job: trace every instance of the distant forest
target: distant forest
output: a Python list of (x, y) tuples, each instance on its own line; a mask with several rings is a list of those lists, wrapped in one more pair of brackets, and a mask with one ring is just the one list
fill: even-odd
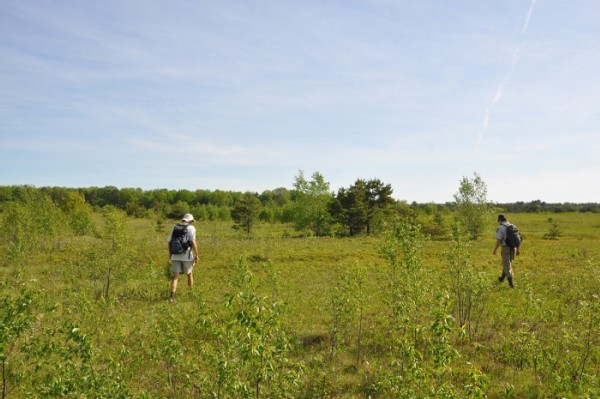
[[(192, 212), (198, 220), (230, 220), (232, 211), (236, 203), (243, 200), (248, 193), (230, 191), (197, 189), (193, 191), (185, 189), (174, 190), (164, 189), (143, 190), (139, 188), (118, 188), (113, 186), (78, 188), (22, 186), (0, 186), (0, 204), (20, 200), (26, 192), (33, 190), (49, 197), (59, 207), (68, 207), (70, 203), (83, 201), (95, 209), (103, 208), (109, 205), (125, 211), (128, 215), (136, 217), (147, 217), (151, 213), (174, 219), (179, 218), (183, 213)], [(250, 193), (259, 200), (261, 206), (260, 219), (264, 221), (290, 222), (293, 217), (293, 211), (298, 189), (277, 188), (259, 193)], [(453, 212), (456, 204), (452, 202), (441, 203), (417, 203), (391, 199), (391, 187), (376, 180), (364, 181), (358, 179), (356, 184), (346, 189), (342, 188), (337, 194), (331, 193), (332, 202), (345, 196), (362, 183), (366, 184), (367, 195), (370, 183), (375, 183), (377, 198), (384, 197), (385, 203), (400, 209), (410, 209), (428, 214)], [(540, 213), (587, 212), (596, 213), (600, 212), (600, 203), (549, 203), (539, 200), (529, 202), (501, 203), (490, 203), (491, 207), (510, 213)]]

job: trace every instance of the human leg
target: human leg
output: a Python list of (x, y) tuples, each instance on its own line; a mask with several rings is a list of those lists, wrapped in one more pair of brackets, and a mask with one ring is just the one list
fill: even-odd
[(171, 282), (170, 297), (172, 299), (174, 299), (177, 288), (179, 276), (179, 273), (175, 272), (173, 278)]
[(194, 263), (192, 262), (183, 262), (183, 273), (187, 274), (188, 286), (190, 289), (193, 288), (194, 279), (193, 278), (193, 269)]
[(509, 285), (511, 288), (515, 288), (514, 285), (513, 280), (514, 274), (514, 270), (512, 266), (515, 256), (515, 250), (514, 248), (510, 248), (510, 253), (509, 257), (510, 263), (510, 277), (507, 278)]
[(173, 273), (173, 278), (171, 282), (170, 289), (170, 297), (173, 301), (177, 288), (180, 273), (183, 271), (183, 266), (181, 261), (177, 261), (173, 260), (171, 261)]
[(512, 280), (513, 278), (512, 261), (514, 258), (514, 253), (511, 247), (502, 247), (502, 259), (503, 269), (501, 277), (498, 280), (502, 282), (505, 278), (507, 278), (510, 286), (513, 286)]

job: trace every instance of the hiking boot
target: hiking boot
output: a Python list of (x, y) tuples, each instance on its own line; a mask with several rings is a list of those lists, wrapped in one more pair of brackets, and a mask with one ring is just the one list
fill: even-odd
[(501, 283), (504, 281), (504, 276), (499, 276), (498, 278), (498, 282)]
[(513, 289), (515, 288), (511, 277), (510, 279), (509, 277), (508, 281), (510, 288)]

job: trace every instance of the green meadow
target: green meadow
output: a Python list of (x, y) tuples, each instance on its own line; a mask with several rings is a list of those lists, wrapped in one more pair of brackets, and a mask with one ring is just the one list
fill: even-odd
[[(2, 357), (2, 398), (126, 398), (596, 398), (600, 396), (600, 213), (521, 213), (508, 215), (525, 236), (521, 253), (514, 263), (516, 290), (496, 281), (501, 269), (500, 255), (493, 256), (495, 223), (489, 223), (482, 238), (470, 242), (460, 234), (433, 240), (422, 234), (415, 220), (389, 221), (385, 234), (340, 238), (302, 236), (283, 223), (259, 223), (249, 235), (231, 228), (231, 222), (196, 222), (200, 259), (194, 270), (195, 286), (191, 290), (181, 277), (175, 303), (168, 302), (170, 270), (166, 239), (172, 222), (157, 224), (155, 219), (129, 217), (117, 210), (94, 214), (93, 230), (76, 236), (60, 226), (61, 221), (27, 220), (0, 243), (3, 259), (0, 268), (0, 341)], [(444, 218), (450, 232), (453, 218), (449, 213)], [(553, 222), (556, 235), (549, 235)]]

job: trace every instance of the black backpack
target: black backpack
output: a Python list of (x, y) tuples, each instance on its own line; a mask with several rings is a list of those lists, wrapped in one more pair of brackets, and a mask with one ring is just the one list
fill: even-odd
[(508, 224), (506, 227), (506, 237), (505, 241), (506, 245), (512, 248), (519, 248), (521, 244), (522, 240), (519, 230), (516, 226), (512, 224)]
[(170, 254), (180, 254), (184, 253), (188, 250), (191, 245), (187, 229), (188, 225), (182, 225), (178, 224), (174, 226), (171, 238), (170, 245)]

